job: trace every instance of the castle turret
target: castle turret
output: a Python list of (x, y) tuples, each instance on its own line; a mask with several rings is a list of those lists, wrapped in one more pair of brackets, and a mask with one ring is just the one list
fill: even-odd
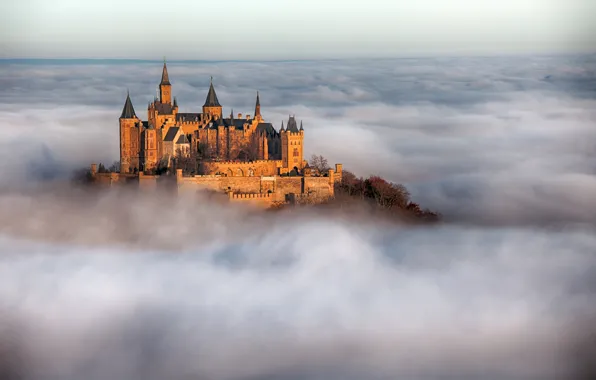
[(216, 94), (214, 88), (212, 80), (212, 76), (209, 89), (205, 103), (203, 106), (203, 113), (208, 114), (212, 116), (218, 116), (220, 119), (222, 116), (222, 107), (219, 102)]
[(169, 80), (169, 77), (165, 60), (164, 58), (164, 63), (162, 72), (162, 76), (159, 88), (160, 88), (160, 102), (163, 104), (171, 104), (172, 97), (171, 96), (171, 84)]
[(139, 169), (139, 158), (140, 140), (139, 129), (137, 125), (139, 119), (136, 115), (129, 93), (127, 93), (127, 97), (119, 120), (120, 138), (120, 164), (121, 172), (124, 173), (132, 171), (136, 168)]
[(283, 129), (283, 123), (280, 132), (282, 151), (282, 166), (290, 170), (295, 167), (301, 170), (304, 165), (303, 160), (303, 145), (304, 131), (301, 124), (301, 129), (299, 130), (294, 116), (289, 116), (286, 130)]

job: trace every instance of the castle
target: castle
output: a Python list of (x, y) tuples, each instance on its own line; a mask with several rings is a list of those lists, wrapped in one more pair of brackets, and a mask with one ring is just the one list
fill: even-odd
[[(191, 188), (208, 189), (225, 192), (231, 200), (249, 200), (266, 204), (293, 201), (315, 202), (334, 196), (334, 183), (341, 179), (342, 165), (336, 163), (335, 170), (327, 168), (323, 174), (309, 167), (303, 153), (304, 129), (301, 121), (299, 126), (294, 116), (289, 116), (284, 128), (283, 120), (279, 132), (262, 117), (259, 93), (257, 91), (254, 113), (245, 115), (232, 113), (225, 117), (211, 78), (205, 102), (200, 113), (180, 113), (176, 97), (172, 97), (172, 88), (167, 67), (164, 61), (159, 89), (159, 96), (149, 103), (147, 120), (143, 121), (137, 116), (128, 93), (119, 120), (120, 152), (120, 173), (98, 173), (96, 165), (92, 165), (92, 176), (99, 182), (108, 184), (136, 181), (142, 186), (157, 183), (161, 172), (174, 169), (179, 189)], [(182, 168), (181, 162), (190, 163)]]

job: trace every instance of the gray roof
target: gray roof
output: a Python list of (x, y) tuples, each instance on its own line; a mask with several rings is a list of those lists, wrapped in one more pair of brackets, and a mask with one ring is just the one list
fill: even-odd
[(167, 69), (165, 61), (164, 62), (163, 70), (162, 72), (161, 85), (171, 85), (171, 83), (170, 83)]
[(294, 116), (290, 116), (288, 121), (287, 123), (287, 127), (286, 129), (290, 132), (295, 132), (295, 133), (299, 132), (296, 121)]
[(211, 81), (210, 85), (206, 100), (204, 106), (217, 106), (221, 107), (220, 103), (219, 102), (213, 86), (213, 84)]
[(271, 137), (277, 137), (278, 133), (275, 129), (271, 123), (259, 123), (256, 130), (260, 132), (263, 132), (266, 136)]
[(127, 96), (120, 118), (124, 118), (128, 119), (132, 118), (136, 118), (136, 114), (129, 95), (128, 93)]
[(176, 144), (188, 144), (189, 142), (186, 136), (187, 135), (182, 134), (178, 139), (176, 142)]
[(170, 104), (166, 103), (162, 103), (158, 101), (154, 102), (155, 107), (158, 112), (158, 114), (165, 115), (171, 115), (173, 112), (173, 106)]
[(177, 113), (176, 118), (177, 121), (183, 121), (181, 122), (190, 121), (197, 121), (200, 119), (201, 113)]
[(252, 123), (253, 119), (245, 120), (247, 119), (229, 119), (231, 118), (221, 119), (220, 117), (220, 119), (213, 121), (210, 127), (212, 129), (218, 128), (219, 126), (223, 126), (229, 128), (231, 127), (240, 130), (242, 130), (245, 123)]
[(173, 141), (180, 128), (178, 127), (171, 127), (168, 131), (164, 139), (164, 141), (168, 141), (169, 142)]

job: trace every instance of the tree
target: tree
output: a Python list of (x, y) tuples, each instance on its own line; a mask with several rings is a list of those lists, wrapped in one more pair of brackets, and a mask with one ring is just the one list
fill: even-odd
[(254, 133), (248, 140), (248, 141), (241, 145), (237, 154), (235, 157), (230, 157), (230, 159), (237, 159), (243, 161), (254, 161), (260, 159), (259, 155), (261, 136)]
[(364, 181), (364, 191), (366, 197), (374, 199), (379, 206), (385, 208), (389, 209), (394, 207), (405, 208), (409, 201), (410, 194), (404, 186), (400, 184), (396, 184), (389, 182), (378, 176), (372, 176)]
[(178, 169), (182, 169), (183, 173), (188, 175), (192, 175), (196, 174), (197, 170), (197, 163), (196, 154), (194, 154), (194, 150), (184, 150), (177, 148), (173, 166), (174, 170)]
[(309, 166), (317, 171), (321, 174), (326, 173), (330, 168), (327, 159), (325, 158), (321, 155), (317, 155), (313, 154), (309, 162)]
[(109, 173), (109, 172), (102, 163), (99, 163), (97, 171), (99, 173)]
[(108, 172), (116, 173), (120, 172), (120, 162), (118, 161), (114, 161), (113, 163), (108, 170), (110, 171)]
[(363, 198), (364, 196), (364, 180), (355, 176), (352, 172), (344, 170), (342, 174), (342, 178), (338, 185), (339, 190), (344, 192), (351, 196), (357, 196)]
[(72, 183), (77, 184), (84, 185), (89, 184), (93, 182), (93, 177), (91, 173), (90, 168), (86, 167), (82, 168), (80, 168), (74, 171), (73, 172), (71, 179)]
[(213, 158), (213, 152), (208, 143), (200, 142), (197, 145), (197, 158), (201, 160), (207, 160)]

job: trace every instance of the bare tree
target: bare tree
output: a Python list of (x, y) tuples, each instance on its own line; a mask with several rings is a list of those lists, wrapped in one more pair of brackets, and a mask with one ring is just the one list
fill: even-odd
[(112, 173), (116, 173), (120, 172), (120, 162), (118, 161), (114, 161), (112, 165), (110, 166), (108, 170)]
[(378, 176), (372, 176), (364, 181), (364, 189), (365, 195), (369, 198), (375, 199), (376, 202), (380, 207), (389, 209), (394, 207), (405, 208), (409, 201), (410, 194), (404, 186), (400, 184), (396, 184), (389, 182)]
[(209, 145), (208, 143), (200, 142), (197, 145), (197, 158), (201, 160), (205, 160), (212, 159), (213, 157), (213, 151)]
[(325, 158), (321, 155), (317, 155), (313, 154), (309, 162), (309, 166), (317, 171), (321, 174), (323, 174), (327, 172), (330, 168), (327, 159)]
[(197, 170), (197, 161), (196, 154), (193, 154), (194, 150), (191, 149), (190, 151), (178, 148), (175, 155), (174, 160), (173, 169), (182, 169), (184, 174), (192, 175), (196, 174)]
[(238, 159), (244, 161), (254, 161), (259, 159), (260, 154), (260, 138), (257, 134), (253, 134), (246, 143), (242, 144), (240, 148), (237, 155), (234, 157), (229, 157), (232, 159)]
[(109, 173), (108, 169), (106, 169), (104, 165), (102, 164), (104, 163), (99, 163), (97, 170), (98, 173)]

